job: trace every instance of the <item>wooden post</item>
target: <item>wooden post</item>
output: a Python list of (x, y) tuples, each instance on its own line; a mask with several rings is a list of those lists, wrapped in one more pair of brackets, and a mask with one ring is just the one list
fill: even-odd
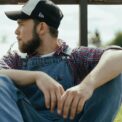
[(80, 0), (80, 13), (79, 11), (80, 15), (80, 21), (79, 25), (80, 23), (79, 37), (80, 40), (79, 41), (80, 44), (78, 45), (82, 45), (87, 46), (88, 44), (87, 30), (87, 0)]

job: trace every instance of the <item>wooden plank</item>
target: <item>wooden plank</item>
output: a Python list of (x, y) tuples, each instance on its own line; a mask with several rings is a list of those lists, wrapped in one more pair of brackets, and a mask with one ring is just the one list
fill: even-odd
[(88, 4), (106, 4), (104, 5), (111, 4), (122, 4), (122, 0), (88, 0)]
[[(88, 2), (88, 4), (122, 4), (122, 0), (87, 0)], [(80, 4), (80, 0), (51, 0), (57, 4)], [(23, 3), (27, 1), (28, 0), (0, 0), (0, 4), (14, 4)]]
[(0, 4), (15, 4), (24, 3), (28, 0), (0, 0)]
[(87, 11), (87, 0), (81, 0), (80, 3), (80, 13), (79, 11), (80, 17), (80, 19), (79, 23), (80, 21), (79, 25), (80, 23), (79, 30), (79, 45), (86, 46), (88, 46), (88, 38), (87, 35), (88, 37), (87, 33), (88, 27), (87, 29), (88, 24), (87, 26), (88, 21), (87, 23), (88, 19), (87, 21), (87, 14), (88, 16)]
[[(52, 0), (54, 3), (59, 4), (78, 4), (79, 2), (79, 0)], [(14, 4), (23, 3), (29, 0), (0, 0), (0, 4)]]

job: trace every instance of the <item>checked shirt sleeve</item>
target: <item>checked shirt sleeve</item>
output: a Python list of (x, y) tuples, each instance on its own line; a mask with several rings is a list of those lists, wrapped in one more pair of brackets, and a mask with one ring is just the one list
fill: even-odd
[(104, 51), (104, 50), (96, 48), (93, 48), (83, 47), (82, 46), (78, 48), (73, 50), (72, 56), (75, 61), (76, 65), (76, 70), (78, 75), (79, 75), (81, 81), (94, 67), (95, 67)]
[(0, 69), (20, 69), (21, 64), (20, 57), (16, 52), (8, 52), (7, 55), (3, 56), (4, 57), (0, 59)]

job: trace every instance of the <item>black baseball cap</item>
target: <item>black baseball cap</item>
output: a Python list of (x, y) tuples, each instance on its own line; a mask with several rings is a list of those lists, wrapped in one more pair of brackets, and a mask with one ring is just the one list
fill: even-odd
[(6, 16), (11, 19), (13, 20), (22, 19), (27, 19), (31, 18), (33, 19), (37, 19), (41, 21), (45, 22), (50, 26), (54, 27), (54, 28), (58, 29), (58, 28), (63, 17), (63, 14), (59, 7), (51, 1), (49, 0), (29, 0), (22, 8), (21, 10), (17, 11), (11, 11), (5, 12)]

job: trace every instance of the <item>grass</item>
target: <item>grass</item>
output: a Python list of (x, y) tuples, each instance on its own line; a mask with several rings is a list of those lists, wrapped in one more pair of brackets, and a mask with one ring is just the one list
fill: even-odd
[(114, 122), (122, 122), (122, 105), (116, 117)]

